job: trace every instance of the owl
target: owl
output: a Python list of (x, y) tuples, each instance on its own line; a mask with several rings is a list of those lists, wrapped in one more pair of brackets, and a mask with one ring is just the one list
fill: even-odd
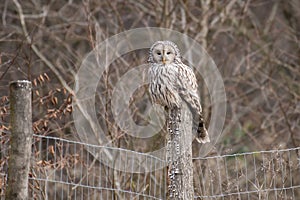
[(200, 143), (205, 143), (210, 141), (208, 134), (203, 118), (201, 105), (199, 96), (197, 92), (197, 80), (193, 71), (192, 68), (184, 64), (181, 59), (180, 52), (176, 44), (170, 41), (157, 41), (151, 46), (149, 54), (149, 59), (150, 67), (148, 72), (149, 80), (149, 90), (151, 101), (161, 105), (169, 109), (176, 108), (181, 108), (183, 101), (187, 104), (193, 115), (193, 132), (197, 133), (196, 140)]

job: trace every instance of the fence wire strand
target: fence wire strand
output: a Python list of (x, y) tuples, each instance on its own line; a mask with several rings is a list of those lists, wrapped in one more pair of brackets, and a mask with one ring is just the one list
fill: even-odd
[[(85, 149), (92, 148), (94, 152), (101, 152), (103, 146), (92, 145), (74, 141), (47, 136), (34, 135), (30, 175), (29, 176), (29, 190), (31, 199), (85, 199), (89, 200), (104, 199), (166, 199), (167, 184), (166, 175), (166, 169), (160, 167), (162, 161), (157, 158), (157, 161), (152, 157), (148, 159), (148, 154), (139, 153), (146, 157), (147, 164), (157, 166), (157, 170), (145, 173), (130, 173), (116, 170), (103, 164)], [(298, 154), (300, 147), (287, 149), (242, 153), (230, 155), (213, 156), (193, 159), (194, 169), (194, 183), (195, 199), (246, 199), (250, 200), (261, 199), (283, 199), (285, 200), (296, 199), (300, 197), (300, 160)], [(4, 195), (7, 172), (7, 165), (1, 162), (0, 169), (0, 191), (1, 199), (4, 199)], [(1, 135), (1, 158), (8, 155), (8, 137)], [(131, 166), (134, 169), (133, 163), (124, 162), (124, 169)], [(123, 152), (130, 152), (124, 149)]]

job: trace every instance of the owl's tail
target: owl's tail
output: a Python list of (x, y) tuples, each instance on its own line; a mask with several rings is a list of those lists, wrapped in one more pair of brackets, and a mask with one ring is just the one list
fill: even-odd
[(200, 118), (197, 130), (197, 134), (196, 138), (197, 142), (201, 143), (205, 143), (210, 142), (210, 141), (207, 129), (206, 128), (202, 117), (200, 115)]

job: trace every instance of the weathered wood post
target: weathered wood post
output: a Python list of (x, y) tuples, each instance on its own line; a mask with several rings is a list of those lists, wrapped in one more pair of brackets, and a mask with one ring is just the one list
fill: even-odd
[(10, 82), (10, 120), (11, 130), (10, 147), (9, 158), (8, 181), (8, 185), (6, 190), (5, 199), (8, 200), (24, 200), (28, 199), (28, 177), (30, 161), (31, 154), (32, 136), (32, 120), (31, 97), (31, 89), (32, 87), (31, 82), (24, 80), (20, 81)]
[(169, 111), (168, 127), (167, 146), (167, 150), (166, 154), (168, 165), (168, 199), (175, 200), (181, 199), (186, 200), (190, 200), (194, 199), (193, 178), (192, 150), (192, 115), (185, 104), (181, 109), (174, 109)]

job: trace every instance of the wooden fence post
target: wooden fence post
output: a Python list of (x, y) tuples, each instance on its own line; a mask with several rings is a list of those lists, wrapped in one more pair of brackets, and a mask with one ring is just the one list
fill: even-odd
[(185, 104), (181, 109), (174, 109), (169, 112), (168, 127), (167, 146), (167, 150), (166, 154), (168, 165), (168, 199), (175, 200), (181, 199), (186, 200), (190, 200), (194, 199), (193, 176), (192, 149), (192, 115)]
[(32, 87), (31, 82), (24, 80), (20, 81), (10, 82), (10, 121), (11, 131), (9, 160), (8, 179), (8, 185), (6, 190), (5, 199), (8, 200), (24, 200), (28, 199), (28, 177), (30, 162), (31, 155), (32, 135), (32, 122), (31, 93), (32, 95), (31, 89)]

